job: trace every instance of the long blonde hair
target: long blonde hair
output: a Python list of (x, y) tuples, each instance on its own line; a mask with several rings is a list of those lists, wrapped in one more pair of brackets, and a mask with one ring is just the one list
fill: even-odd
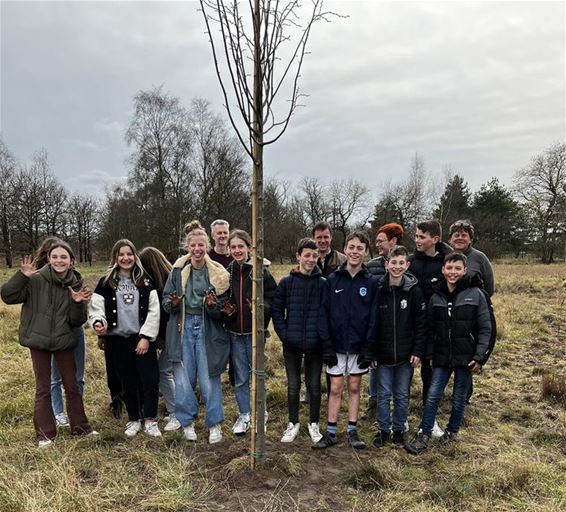
[(116, 289), (118, 282), (118, 274), (119, 270), (118, 261), (118, 256), (120, 249), (125, 246), (130, 248), (134, 256), (134, 264), (131, 275), (131, 279), (136, 287), (146, 285), (149, 281), (147, 274), (142, 264), (135, 246), (129, 239), (119, 239), (114, 245), (111, 251), (111, 255), (110, 264), (104, 278), (104, 283), (109, 285), (114, 289)]
[(161, 297), (165, 284), (169, 274), (172, 268), (171, 264), (164, 254), (159, 249), (150, 246), (142, 249), (139, 254), (140, 260), (146, 272), (152, 280), (154, 285)]

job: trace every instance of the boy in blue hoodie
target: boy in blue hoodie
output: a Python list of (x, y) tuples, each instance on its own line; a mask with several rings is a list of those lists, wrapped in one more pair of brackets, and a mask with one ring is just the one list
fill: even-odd
[(313, 449), (325, 449), (337, 443), (337, 421), (345, 380), (347, 376), (348, 394), (348, 423), (347, 434), (350, 445), (356, 449), (362, 449), (366, 446), (357, 433), (357, 421), (360, 398), (360, 387), (362, 375), (367, 373), (371, 358), (370, 349), (375, 341), (378, 311), (378, 279), (370, 274), (363, 262), (369, 251), (369, 240), (365, 232), (355, 231), (347, 237), (344, 250), (347, 260), (332, 274), (327, 277), (328, 285), (319, 314), (319, 333), (322, 340), (323, 358), (331, 383), (328, 405), (328, 419), (327, 430), (321, 439), (313, 445)]

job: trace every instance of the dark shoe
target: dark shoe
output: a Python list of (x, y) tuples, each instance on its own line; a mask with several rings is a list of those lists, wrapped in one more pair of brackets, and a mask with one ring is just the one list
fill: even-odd
[(450, 445), (454, 443), (457, 439), (457, 434), (449, 431), (445, 429), (444, 437), (440, 438), (439, 443), (440, 445), (445, 447)]
[(375, 420), (375, 419), (377, 415), (377, 401), (373, 399), (370, 398), (368, 405), (366, 410), (361, 417), (361, 419), (366, 420)]
[(373, 440), (373, 446), (377, 448), (381, 448), (385, 446), (390, 440), (390, 434), (388, 431), (380, 430), (376, 435)]
[(312, 446), (313, 449), (325, 449), (338, 443), (338, 441), (336, 435), (330, 434), (329, 432), (325, 432), (320, 440), (314, 444)]
[(404, 447), (405, 443), (404, 434), (404, 432), (398, 432), (394, 431), (393, 434), (393, 444), (398, 447)]
[(367, 447), (366, 446), (365, 442), (361, 440), (357, 432), (357, 430), (352, 430), (347, 433), (348, 440), (351, 447), (355, 449), (364, 449)]
[(123, 409), (123, 403), (120, 397), (116, 396), (112, 399), (110, 406), (112, 416), (116, 419), (118, 419), (121, 417)]
[(404, 447), (408, 452), (414, 455), (417, 455), (427, 450), (429, 441), (430, 441), (430, 437), (424, 434), (420, 433), (409, 443), (405, 444)]

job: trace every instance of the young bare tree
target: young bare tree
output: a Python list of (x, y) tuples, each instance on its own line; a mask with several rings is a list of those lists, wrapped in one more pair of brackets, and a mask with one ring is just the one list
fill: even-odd
[(332, 223), (335, 230), (341, 234), (341, 245), (345, 242), (347, 235), (347, 228), (350, 223), (356, 221), (357, 226), (365, 226), (371, 215), (371, 210), (368, 203), (369, 197), (369, 188), (359, 181), (352, 178), (341, 180), (336, 180), (332, 182), (330, 189)]
[(215, 67), (230, 120), (242, 145), (252, 160), (253, 166), (252, 201), (253, 271), (253, 342), (254, 350), (252, 380), (252, 423), (252, 466), (265, 460), (265, 393), (263, 311), (263, 284), (261, 280), (264, 248), (263, 223), (263, 148), (278, 140), (285, 131), (302, 97), (298, 83), (312, 27), (318, 21), (327, 20), (331, 13), (323, 12), (323, 0), (310, 0), (308, 13), (305, 17), (299, 0), (250, 0), (246, 3), (235, 0), (199, 0), (211, 47)]

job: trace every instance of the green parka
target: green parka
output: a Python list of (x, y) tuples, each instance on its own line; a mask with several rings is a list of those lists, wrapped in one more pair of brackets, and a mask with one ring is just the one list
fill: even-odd
[(87, 302), (76, 303), (71, 299), (69, 287), (76, 289), (83, 285), (80, 274), (74, 270), (70, 270), (65, 277), (58, 277), (51, 269), (50, 265), (46, 265), (28, 278), (20, 270), (1, 287), (0, 294), (3, 301), (8, 304), (22, 304), (19, 334), (20, 345), (31, 348), (52, 351), (72, 349), (78, 344), (75, 329), (85, 323), (87, 318)]

